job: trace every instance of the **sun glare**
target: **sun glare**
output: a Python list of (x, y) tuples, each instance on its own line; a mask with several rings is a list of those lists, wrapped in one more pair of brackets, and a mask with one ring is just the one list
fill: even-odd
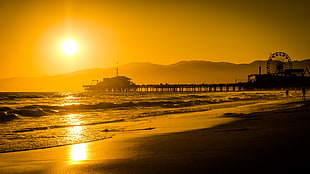
[(62, 52), (68, 56), (71, 56), (75, 54), (76, 53), (78, 49), (78, 45), (77, 44), (74, 40), (71, 39), (67, 39), (63, 41), (61, 46)]
[(82, 162), (82, 161), (87, 159), (87, 145), (86, 143), (82, 143), (80, 144), (76, 144), (71, 146), (71, 152), (70, 154), (71, 158), (71, 162), (72, 164), (76, 164)]

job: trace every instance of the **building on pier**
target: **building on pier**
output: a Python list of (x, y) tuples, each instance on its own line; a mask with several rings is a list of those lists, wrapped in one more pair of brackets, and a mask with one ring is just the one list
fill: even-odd
[(132, 82), (131, 83), (131, 79), (125, 76), (119, 76), (119, 70), (117, 65), (116, 71), (116, 75), (115, 77), (107, 78), (103, 78), (103, 80), (102, 81), (94, 80), (92, 80), (97, 82), (97, 83), (93, 85), (94, 84), (88, 85), (83, 85), (83, 87), (86, 91), (105, 92), (125, 91), (129, 91), (134, 89), (136, 85)]
[(100, 91), (104, 92), (115, 91), (128, 91), (134, 88), (135, 85), (132, 81), (131, 83), (131, 79), (125, 76), (118, 76), (110, 78), (105, 78), (101, 81), (97, 81), (97, 84), (93, 85), (83, 85), (84, 89), (87, 91)]

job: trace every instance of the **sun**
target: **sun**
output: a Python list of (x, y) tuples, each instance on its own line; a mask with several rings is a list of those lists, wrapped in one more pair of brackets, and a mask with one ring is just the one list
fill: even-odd
[(76, 42), (74, 40), (70, 39), (67, 39), (63, 41), (61, 45), (61, 48), (62, 52), (68, 56), (72, 56), (73, 55), (77, 52), (78, 48), (78, 46)]

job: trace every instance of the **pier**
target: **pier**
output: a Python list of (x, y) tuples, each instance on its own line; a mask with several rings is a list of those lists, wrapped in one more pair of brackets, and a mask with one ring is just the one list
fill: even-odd
[(252, 74), (248, 75), (248, 81), (246, 82), (227, 83), (213, 84), (171, 84), (166, 83), (152, 84), (144, 84), (138, 85), (132, 82), (131, 79), (125, 76), (119, 76), (118, 67), (116, 69), (116, 77), (109, 78), (105, 78), (101, 81), (95, 80), (98, 84), (90, 85), (83, 85), (83, 87), (86, 91), (101, 92), (132, 92), (130, 91), (139, 92), (227, 92), (242, 91), (265, 90), (280, 90), (284, 88), (287, 89), (300, 89), (303, 87), (310, 87), (310, 72), (308, 68), (304, 69), (293, 69), (291, 59), (286, 53), (282, 52), (276, 52), (271, 54), (266, 64), (267, 74), (261, 74), (261, 67), (259, 67), (259, 74)]
[(165, 84), (145, 85), (136, 85), (136, 87), (133, 91), (144, 92), (220, 92), (239, 91), (243, 91), (247, 90), (247, 83), (233, 83), (229, 84)]
[(244, 91), (249, 90), (249, 88), (248, 83), (242, 82), (238, 83), (214, 84), (161, 84), (163, 83), (157, 84), (135, 85), (131, 85), (124, 88), (114, 88), (116, 87), (110, 88), (109, 87), (103, 88), (96, 88), (98, 89), (91, 88), (95, 86), (86, 85), (82, 86), (84, 87), (86, 91), (111, 92), (164, 92), (223, 92), (240, 91)]

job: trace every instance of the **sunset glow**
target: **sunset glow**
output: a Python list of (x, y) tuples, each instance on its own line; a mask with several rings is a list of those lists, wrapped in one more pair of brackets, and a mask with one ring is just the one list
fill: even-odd
[(300, 173), (309, 169), (310, 77), (310, 20), (306, 20), (310, 13), (310, 0), (181, 0), (0, 0), (0, 173), (169, 173), (259, 173), (264, 171), (276, 173)]
[(77, 52), (78, 48), (78, 46), (76, 42), (74, 40), (70, 39), (66, 39), (66, 40), (62, 42), (61, 47), (62, 52), (68, 56), (72, 56), (73, 55)]
[[(310, 24), (304, 17), (309, 16), (308, 1), (298, 3), (294, 1), (283, 3), (279, 13), (278, 3), (267, 0), (251, 2), (242, 0), (234, 1), (181, 1), (175, 2), (170, 0), (162, 1), (146, 1), (138, 0), (133, 3), (125, 0), (113, 1), (40, 1), (34, 0), (29, 3), (25, 1), (2, 1), (0, 15), (2, 21), (0, 34), (2, 41), (0, 45), (2, 56), (0, 67), (0, 74), (2, 78), (61, 74), (84, 69), (114, 67), (117, 61), (122, 65), (134, 62), (149, 62), (159, 64), (172, 64), (179, 61), (194, 60), (200, 60), (220, 62), (243, 63), (249, 63), (256, 60), (265, 60), (269, 53), (276, 51), (285, 51), (295, 60), (307, 59), (310, 55), (308, 49), (310, 38), (307, 32), (310, 28)], [(75, 61), (66, 62), (68, 58)], [(66, 63), (70, 64), (70, 70)]]

